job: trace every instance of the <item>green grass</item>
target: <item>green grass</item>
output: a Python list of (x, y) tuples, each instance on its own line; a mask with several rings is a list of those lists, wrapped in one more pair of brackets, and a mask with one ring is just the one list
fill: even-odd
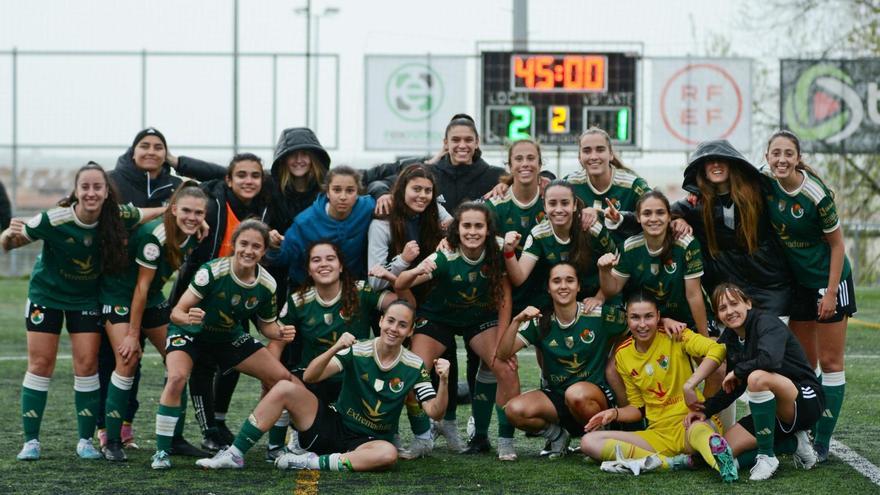
[[(296, 488), (296, 473), (279, 472), (263, 461), (264, 445), (257, 445), (246, 458), (247, 466), (243, 471), (206, 472), (195, 467), (191, 458), (174, 458), (174, 470), (156, 473), (149, 468), (149, 458), (154, 448), (154, 416), (162, 382), (162, 364), (152, 349), (144, 361), (140, 396), (141, 406), (135, 425), (140, 451), (128, 451), (130, 462), (122, 464), (78, 460), (73, 453), (76, 439), (73, 409), (71, 360), (59, 360), (53, 380), (42, 430), (43, 459), (33, 463), (17, 462), (14, 457), (22, 444), (19, 397), (26, 361), (8, 358), (27, 354), (23, 321), (26, 281), (4, 280), (0, 282), (0, 394), (0, 428), (8, 432), (0, 440), (0, 493), (92, 493), (96, 494), (139, 493), (292, 493)], [(702, 493), (722, 491), (736, 493), (864, 493), (880, 491), (878, 487), (834, 457), (828, 464), (808, 472), (795, 471), (789, 457), (783, 457), (780, 469), (774, 479), (760, 484), (741, 481), (729, 488), (722, 487), (716, 475), (707, 469), (683, 473), (650, 473), (637, 478), (601, 473), (595, 464), (575, 455), (552, 462), (536, 456), (544, 441), (517, 435), (518, 463), (501, 463), (492, 456), (466, 457), (447, 453), (441, 439), (433, 458), (400, 463), (391, 473), (321, 473), (317, 486), (319, 493), (554, 493)], [(880, 331), (851, 323), (849, 332), (847, 368), (847, 398), (835, 438), (851, 447), (877, 465), (880, 460), (880, 370)], [(259, 385), (255, 380), (243, 377), (233, 400), (230, 423), (237, 427), (258, 401)], [(880, 323), (880, 290), (859, 290), (860, 319)], [(537, 383), (537, 367), (531, 357), (523, 356), (520, 361), (524, 389)], [(190, 411), (186, 436), (193, 441), (200, 438)], [(469, 412), (467, 406), (460, 406), (459, 416), (462, 429)], [(64, 336), (59, 355), (70, 355), (68, 340)], [(408, 441), (408, 424), (403, 417), (400, 429)]]

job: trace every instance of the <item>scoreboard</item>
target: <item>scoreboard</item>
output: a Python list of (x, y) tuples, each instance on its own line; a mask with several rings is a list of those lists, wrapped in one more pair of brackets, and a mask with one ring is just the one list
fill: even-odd
[(482, 143), (486, 145), (502, 145), (522, 138), (533, 138), (543, 145), (558, 145), (577, 148), (577, 136), (589, 126), (597, 126), (608, 132), (617, 147), (636, 147), (636, 68), (637, 56), (621, 53), (500, 52), (482, 52)]

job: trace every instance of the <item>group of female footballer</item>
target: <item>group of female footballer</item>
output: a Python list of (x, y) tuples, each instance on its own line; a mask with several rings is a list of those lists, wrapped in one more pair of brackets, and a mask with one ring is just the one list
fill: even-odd
[[(362, 173), (346, 166), (330, 167), (330, 158), (310, 129), (294, 128), (282, 132), (270, 171), (254, 154), (237, 154), (226, 168), (169, 153), (164, 135), (151, 127), (140, 132), (110, 174), (92, 161), (77, 171), (73, 192), (56, 207), (26, 220), (14, 219), (0, 238), (5, 251), (42, 239), (44, 245), (31, 274), (26, 315), (28, 362), (20, 397), (25, 440), (18, 460), (40, 459), (39, 433), (63, 323), (71, 336), (79, 458), (122, 461), (131, 445), (140, 358), (147, 338), (165, 359), (166, 379), (157, 410), (154, 470), (171, 468), (171, 454), (200, 455), (199, 467), (242, 468), (245, 454), (268, 431), (267, 459), (282, 469), (380, 470), (430, 453), (439, 434), (453, 451), (472, 454), (490, 451), (488, 428), (494, 410), (498, 419), (497, 457), (516, 461), (515, 429), (547, 439), (542, 455), (555, 458), (569, 453), (570, 436), (580, 437), (580, 450), (610, 472), (692, 469), (705, 462), (729, 483), (748, 467), (752, 481), (767, 479), (779, 468), (778, 453), (792, 454), (796, 467), (808, 469), (825, 460), (844, 396), (844, 352), (847, 318), (856, 311), (853, 282), (832, 192), (802, 160), (799, 139), (789, 131), (776, 131), (766, 143), (766, 166), (758, 169), (726, 141), (708, 141), (697, 146), (683, 175), (687, 197), (673, 204), (617, 158), (607, 132), (591, 127), (578, 138), (580, 170), (561, 180), (544, 171), (539, 143), (526, 139), (509, 145), (507, 170), (485, 163), (473, 118), (460, 113), (450, 121), (437, 156), (380, 165)], [(226, 426), (225, 415), (240, 372), (262, 383), (262, 399), (234, 436)], [(467, 346), (472, 416), (467, 445), (460, 439), (456, 415), (456, 336)], [(522, 393), (516, 353), (531, 346), (542, 371), (540, 388)], [(188, 394), (204, 435), (203, 452), (181, 437)], [(398, 421), (405, 407), (413, 438), (407, 449), (399, 446)], [(162, 292), (175, 271), (179, 274), (169, 300)], [(252, 335), (251, 325), (270, 341), (266, 347)], [(737, 398), (749, 413), (735, 421)], [(203, 182), (182, 182), (172, 170)], [(99, 427), (100, 451), (91, 442)]]

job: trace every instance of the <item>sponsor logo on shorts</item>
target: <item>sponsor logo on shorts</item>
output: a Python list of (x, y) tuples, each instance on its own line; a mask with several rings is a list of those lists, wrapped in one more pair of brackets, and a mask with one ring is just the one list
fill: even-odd
[(248, 334), (244, 334), (236, 339), (232, 342), (232, 346), (237, 347), (239, 347), (245, 343), (251, 340), (251, 336)]
[(35, 325), (39, 325), (43, 322), (45, 318), (45, 314), (39, 309), (34, 309), (30, 315), (30, 321)]
[(113, 307), (113, 309), (114, 313), (120, 316), (124, 316), (128, 314), (129, 312), (129, 308), (125, 306), (117, 305)]

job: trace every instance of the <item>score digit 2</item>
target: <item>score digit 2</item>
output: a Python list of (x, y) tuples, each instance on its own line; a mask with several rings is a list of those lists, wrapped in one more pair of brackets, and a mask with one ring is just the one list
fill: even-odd
[(553, 105), (548, 108), (548, 132), (552, 134), (568, 134), (570, 131), (570, 107), (566, 105)]

